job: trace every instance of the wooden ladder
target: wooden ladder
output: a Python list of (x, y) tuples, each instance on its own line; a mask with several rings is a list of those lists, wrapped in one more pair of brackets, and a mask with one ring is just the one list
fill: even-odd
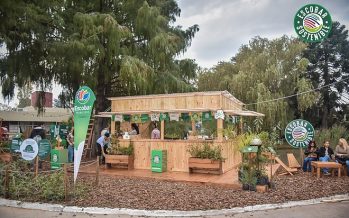
[(92, 146), (94, 131), (94, 117), (91, 117), (90, 120), (88, 127), (88, 128), (85, 141), (84, 150), (84, 156), (83, 154), (84, 159), (88, 159), (87, 158), (91, 159), (92, 155)]

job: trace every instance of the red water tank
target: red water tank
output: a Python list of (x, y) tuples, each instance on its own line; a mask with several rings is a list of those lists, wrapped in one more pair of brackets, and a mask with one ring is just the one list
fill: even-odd
[(46, 107), (52, 107), (53, 98), (53, 94), (50, 92), (46, 92), (36, 91), (31, 94), (31, 106), (36, 107), (37, 107), (38, 103), (38, 100), (41, 93), (44, 95), (44, 99), (43, 106)]

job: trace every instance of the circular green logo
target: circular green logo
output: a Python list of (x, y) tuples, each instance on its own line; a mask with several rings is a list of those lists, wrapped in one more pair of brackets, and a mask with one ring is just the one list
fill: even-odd
[(307, 121), (305, 120), (298, 119), (292, 121), (286, 126), (285, 131), (285, 138), (288, 143), (293, 147), (298, 148), (302, 147), (302, 148), (306, 147), (309, 143), (314, 137), (314, 129), (312, 125)]
[(319, 42), (323, 40), (327, 37), (331, 30), (332, 26), (332, 22), (331, 17), (328, 11), (323, 7), (319, 5), (315, 4), (308, 4), (299, 9), (296, 14), (294, 20), (294, 27), (296, 32), (301, 39), (306, 42)]

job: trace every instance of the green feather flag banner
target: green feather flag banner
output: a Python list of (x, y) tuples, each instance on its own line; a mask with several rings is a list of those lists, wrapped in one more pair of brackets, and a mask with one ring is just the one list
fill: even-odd
[(94, 102), (96, 98), (93, 92), (90, 88), (86, 86), (80, 87), (75, 96), (74, 105), (74, 183), (75, 183), (78, 173), (82, 155), (85, 143), (87, 131)]

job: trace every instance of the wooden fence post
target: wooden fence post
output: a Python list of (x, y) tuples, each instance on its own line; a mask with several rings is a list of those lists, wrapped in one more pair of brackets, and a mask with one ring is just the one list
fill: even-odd
[(36, 156), (35, 163), (35, 177), (39, 176), (38, 175), (39, 163), (39, 158), (40, 157)]
[(64, 176), (64, 184), (65, 198), (65, 202), (69, 201), (68, 200), (68, 175), (67, 168), (67, 164), (63, 164)]
[(6, 166), (5, 174), (4, 185), (4, 196), (5, 198), (9, 198), (10, 197), (9, 194), (9, 185), (10, 175), (9, 166)]
[(97, 186), (99, 183), (99, 168), (100, 156), (97, 156), (96, 169), (96, 181), (95, 182)]

